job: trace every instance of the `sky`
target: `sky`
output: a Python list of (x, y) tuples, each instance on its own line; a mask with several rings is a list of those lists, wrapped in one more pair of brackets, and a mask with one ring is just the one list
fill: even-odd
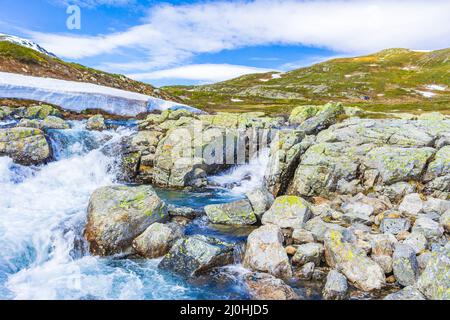
[[(0, 32), (23, 37), (35, 41), (64, 60), (76, 62), (106, 71), (124, 74), (134, 79), (160, 86), (178, 84), (201, 84), (221, 81), (249, 73), (275, 71), (283, 72), (333, 58), (366, 54), (393, 47), (400, 47), (418, 50), (432, 50), (450, 47), (450, 0), (307, 0), (203, 1), (109, 0), (0, 0)], [(80, 11), (79, 28), (69, 28), (67, 22), (74, 22), (73, 8)]]

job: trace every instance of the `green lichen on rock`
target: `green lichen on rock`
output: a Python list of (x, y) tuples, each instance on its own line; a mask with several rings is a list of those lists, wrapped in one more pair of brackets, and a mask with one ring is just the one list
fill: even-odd
[(205, 206), (205, 212), (209, 219), (213, 223), (219, 224), (234, 225), (251, 225), (256, 223), (257, 219), (250, 202), (246, 199), (243, 200), (240, 200), (229, 203), (221, 204), (216, 204)]

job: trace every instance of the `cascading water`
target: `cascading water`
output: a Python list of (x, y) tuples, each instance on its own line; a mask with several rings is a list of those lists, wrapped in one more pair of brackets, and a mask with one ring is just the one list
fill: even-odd
[[(53, 150), (57, 160), (46, 165), (33, 168), (16, 165), (8, 157), (0, 157), (0, 232), (0, 299), (216, 299), (245, 298), (246, 294), (239, 285), (234, 282), (224, 291), (222, 282), (220, 287), (212, 281), (207, 284), (194, 284), (157, 269), (158, 260), (116, 260), (112, 258), (100, 258), (89, 255), (82, 235), (85, 224), (87, 204), (91, 193), (98, 187), (115, 183), (114, 159), (102, 154), (101, 148), (131, 133), (133, 129), (123, 128), (101, 132), (89, 132), (84, 129), (84, 123), (73, 122), (70, 130), (53, 130), (49, 132)], [(195, 232), (201, 232), (201, 228), (197, 228)]]

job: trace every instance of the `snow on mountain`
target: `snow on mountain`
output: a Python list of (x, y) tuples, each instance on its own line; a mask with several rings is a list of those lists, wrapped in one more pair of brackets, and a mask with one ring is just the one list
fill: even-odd
[(15, 36), (0, 33), (0, 41), (7, 41), (32, 49), (42, 53), (53, 57), (57, 57), (53, 53), (49, 52), (38, 44), (32, 41)]
[(162, 111), (168, 109), (185, 109), (197, 113), (202, 111), (192, 107), (142, 94), (88, 83), (62, 80), (50, 78), (28, 76), (11, 73), (0, 72), (0, 98), (10, 98), (34, 100), (53, 104), (61, 107), (67, 110), (78, 112), (88, 109), (100, 109), (112, 114), (127, 116), (134, 116), (140, 113), (157, 110)]

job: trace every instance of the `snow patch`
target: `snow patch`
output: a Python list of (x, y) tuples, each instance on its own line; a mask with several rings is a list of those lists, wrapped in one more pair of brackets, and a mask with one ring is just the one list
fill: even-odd
[(418, 93), (423, 96), (427, 98), (431, 98), (435, 96), (437, 94), (432, 92), (426, 91), (416, 90), (414, 90)]
[(38, 44), (29, 40), (25, 39), (15, 36), (0, 33), (0, 41), (6, 41), (20, 45), (34, 50), (49, 56), (56, 57), (54, 54), (49, 52)]
[(277, 73), (271, 75), (272, 79), (277, 79), (281, 78), (281, 74)]
[(263, 82), (267, 82), (271, 79), (259, 79), (259, 81)]
[(444, 91), (448, 88), (447, 87), (442, 85), (430, 84), (432, 85), (428, 85), (425, 87), (429, 90), (440, 91)]
[(62, 80), (50, 78), (27, 76), (11, 73), (0, 72), (0, 97), (5, 98), (11, 98), (35, 100), (53, 104), (61, 107), (64, 109), (79, 112), (88, 109), (100, 109), (112, 114), (127, 116), (134, 116), (140, 113), (157, 110), (162, 111), (168, 109), (185, 109), (195, 112), (201, 112), (198, 109), (185, 105), (165, 100), (142, 94), (88, 83)]
[(235, 98), (230, 99), (231, 102), (243, 102), (243, 100)]

